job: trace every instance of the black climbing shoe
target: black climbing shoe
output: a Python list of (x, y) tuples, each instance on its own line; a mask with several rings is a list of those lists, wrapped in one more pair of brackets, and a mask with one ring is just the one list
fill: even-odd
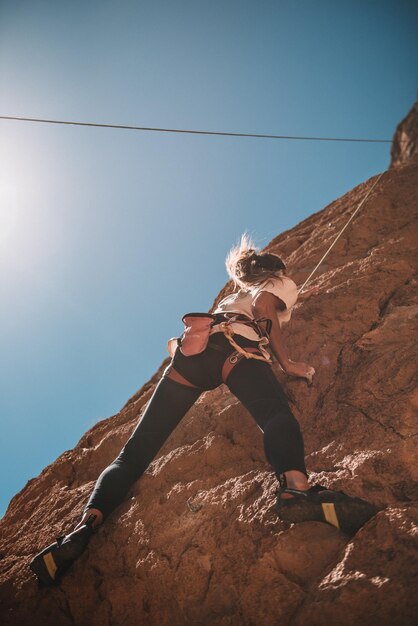
[(40, 586), (53, 586), (59, 583), (63, 574), (70, 568), (73, 563), (85, 550), (93, 533), (96, 532), (93, 527), (96, 516), (92, 514), (83, 526), (69, 534), (56, 539), (56, 542), (50, 545), (36, 555), (29, 565), (30, 568), (37, 578)]
[[(277, 493), (277, 509), (280, 520), (295, 523), (306, 521), (317, 521), (326, 522), (340, 529), (346, 534), (353, 535), (372, 517), (381, 509), (366, 501), (356, 497), (351, 497), (341, 491), (328, 490), (320, 485), (315, 485), (306, 491), (302, 491), (285, 487), (280, 488)], [(295, 497), (286, 499), (281, 497), (285, 492)]]

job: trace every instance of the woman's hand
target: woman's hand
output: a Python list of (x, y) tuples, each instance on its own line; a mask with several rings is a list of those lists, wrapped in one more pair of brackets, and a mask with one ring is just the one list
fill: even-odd
[(321, 289), (320, 286), (316, 286), (310, 288), (303, 291), (298, 294), (298, 302), (300, 302), (307, 299), (311, 296), (316, 295), (320, 292)]
[(292, 376), (297, 377), (304, 378), (310, 383), (312, 383), (312, 380), (315, 373), (315, 369), (311, 366), (303, 362), (294, 362), (289, 360), (284, 369), (285, 373)]

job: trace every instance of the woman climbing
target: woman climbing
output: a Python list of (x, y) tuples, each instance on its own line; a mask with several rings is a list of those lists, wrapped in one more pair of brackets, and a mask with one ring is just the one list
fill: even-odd
[[(170, 341), (172, 360), (158, 384), (135, 430), (117, 457), (100, 475), (85, 507), (82, 519), (73, 532), (59, 539), (32, 559), (30, 566), (42, 585), (54, 585), (86, 547), (92, 534), (124, 499), (132, 484), (140, 478), (175, 428), (203, 391), (213, 390), (224, 382), (251, 414), (263, 433), (265, 454), (279, 481), (277, 508), (281, 518), (293, 522), (308, 520), (326, 521), (348, 532), (355, 532), (376, 511), (367, 509), (368, 503), (318, 485), (310, 487), (304, 459), (304, 445), (299, 425), (290, 408), (284, 392), (271, 367), (271, 352), (285, 373), (311, 382), (315, 372), (313, 367), (303, 362), (291, 361), (280, 327), (289, 320), (298, 295), (296, 284), (286, 274), (286, 267), (278, 256), (268, 253), (258, 253), (249, 238), (244, 234), (239, 245), (231, 249), (226, 260), (227, 271), (236, 288), (234, 292), (222, 300), (212, 314), (187, 314), (183, 319), (186, 327), (181, 339)], [(353, 505), (357, 505), (357, 514), (353, 517)]]

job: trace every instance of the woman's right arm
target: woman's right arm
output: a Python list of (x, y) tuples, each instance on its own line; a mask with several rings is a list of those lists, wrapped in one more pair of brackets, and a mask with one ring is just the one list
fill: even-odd
[(271, 320), (272, 324), (269, 338), (272, 351), (285, 373), (297, 377), (305, 378), (312, 383), (312, 378), (315, 372), (314, 368), (303, 362), (294, 362), (289, 358), (288, 353), (277, 316), (277, 310), (282, 310), (286, 307), (285, 303), (272, 293), (265, 291), (261, 291), (256, 297), (253, 302), (252, 307), (255, 318), (265, 317)]

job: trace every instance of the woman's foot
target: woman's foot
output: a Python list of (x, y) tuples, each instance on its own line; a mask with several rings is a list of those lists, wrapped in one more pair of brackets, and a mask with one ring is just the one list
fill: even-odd
[(96, 520), (96, 516), (90, 512), (84, 524), (79, 524), (75, 530), (67, 535), (63, 536), (57, 538), (56, 542), (50, 545), (36, 555), (29, 565), (30, 568), (37, 578), (40, 586), (52, 586), (58, 584), (62, 576), (71, 566), (76, 559), (80, 557), (87, 547), (91, 537), (94, 532), (94, 524)]
[[(326, 522), (352, 536), (372, 517), (380, 510), (377, 506), (359, 498), (349, 496), (343, 492), (330, 490), (320, 485), (315, 485), (307, 490), (294, 490), (285, 488), (278, 491), (277, 506), (278, 515), (281, 520), (294, 523), (309, 521), (315, 521)], [(291, 492), (292, 498), (287, 498), (287, 490)]]

